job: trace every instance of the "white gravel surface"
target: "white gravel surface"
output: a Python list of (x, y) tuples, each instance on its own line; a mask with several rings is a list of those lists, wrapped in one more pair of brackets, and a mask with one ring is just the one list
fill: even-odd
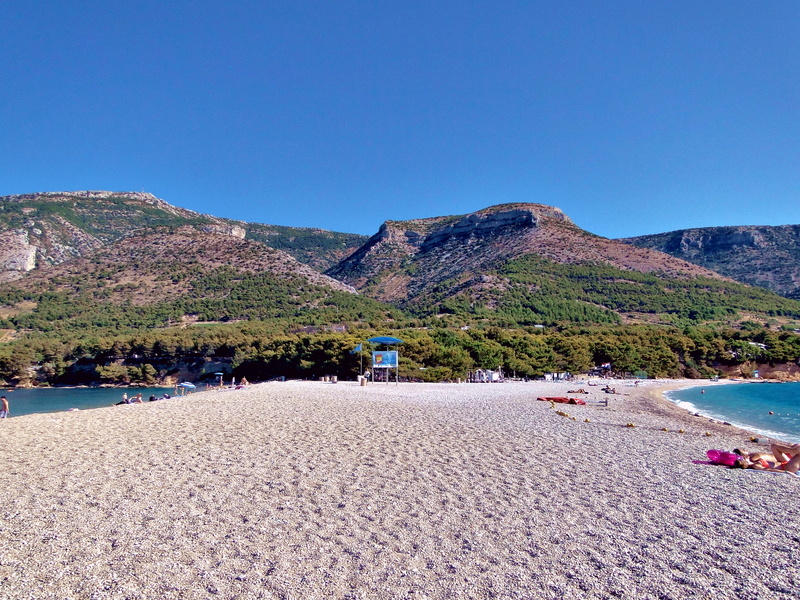
[[(690, 415), (652, 394), (656, 388), (615, 386), (623, 394), (611, 396), (580, 383), (414, 384), (358, 386), (354, 383), (287, 382), (257, 385), (241, 391), (208, 392), (156, 403), (12, 418), (0, 423), (0, 599), (310, 599), (535, 598), (570, 599), (794, 599), (800, 596), (800, 543), (799, 478), (698, 464), (709, 448), (757, 447), (746, 432)], [(578, 386), (591, 391), (590, 400), (610, 399), (610, 406), (567, 406), (535, 401), (538, 395), (558, 396)]]

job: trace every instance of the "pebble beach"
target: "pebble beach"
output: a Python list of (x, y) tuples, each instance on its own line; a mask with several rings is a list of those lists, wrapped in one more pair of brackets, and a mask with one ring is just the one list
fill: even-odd
[[(800, 478), (782, 474), (737, 470), (704, 464), (707, 449), (765, 449), (749, 432), (689, 414), (660, 397), (661, 390), (699, 382), (650, 382), (638, 387), (615, 383), (618, 394), (606, 394), (584, 383), (516, 382), (497, 384), (369, 384), (288, 381), (254, 385), (242, 390), (210, 391), (159, 402), (10, 418), (0, 423), (0, 599), (399, 599), (721, 599), (780, 600), (800, 597), (798, 558), (800, 547)], [(577, 387), (588, 391), (586, 407), (537, 401), (537, 396), (563, 396)]]

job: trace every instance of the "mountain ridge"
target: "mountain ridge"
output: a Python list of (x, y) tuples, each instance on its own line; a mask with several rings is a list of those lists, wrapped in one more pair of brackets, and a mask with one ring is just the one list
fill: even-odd
[(174, 206), (149, 193), (139, 192), (79, 191), (75, 192), (46, 192), (31, 194), (20, 194), (0, 197), (0, 281), (8, 281), (20, 278), (26, 272), (59, 264), (70, 259), (87, 255), (108, 244), (138, 231), (154, 227), (191, 225), (207, 232), (257, 240), (287, 252), (302, 262), (323, 270), (354, 250), (366, 237), (311, 228), (296, 228), (236, 221), (203, 214)]
[[(158, 261), (163, 271), (157, 277), (167, 282), (171, 269), (163, 259), (164, 249), (147, 241), (136, 242), (136, 236), (194, 235), (198, 248), (186, 248), (186, 256), (200, 250), (213, 254), (213, 246), (225, 247), (235, 241), (265, 254), (283, 252), (266, 245), (271, 236), (288, 246), (297, 241), (292, 260), (281, 263), (299, 280), (310, 282), (325, 276), (322, 287), (339, 294), (335, 280), (368, 298), (405, 310), (418, 318), (442, 318), (452, 314), (462, 320), (502, 321), (512, 326), (569, 322), (633, 322), (674, 324), (708, 320), (730, 321), (738, 313), (788, 315), (800, 314), (800, 309), (786, 300), (771, 300), (766, 292), (749, 291), (716, 272), (662, 252), (604, 238), (579, 228), (561, 209), (544, 204), (514, 203), (494, 205), (469, 214), (384, 222), (377, 233), (353, 249), (359, 238), (336, 237), (347, 234), (302, 229), (299, 240), (263, 225), (236, 222), (172, 207), (151, 194), (106, 192), (57, 192), (0, 198), (0, 225), (18, 225), (12, 232), (52, 243), (31, 246), (46, 259), (26, 275), (16, 272), (20, 289), (37, 280), (40, 292), (72, 268), (89, 280), (95, 277), (92, 263), (113, 255), (114, 269), (128, 270), (128, 289), (140, 285), (138, 295), (145, 297), (147, 262)], [(198, 258), (192, 274), (221, 267)], [(126, 244), (141, 244), (144, 253), (115, 251)], [(64, 267), (46, 273), (57, 251)], [(66, 235), (73, 246), (51, 242)], [(172, 254), (172, 263), (181, 265), (183, 256)], [(227, 251), (232, 261), (240, 249)], [(297, 260), (298, 253), (306, 257), (302, 263)], [(101, 299), (111, 298), (104, 289)], [(17, 212), (7, 210), (16, 204)]]
[(387, 221), (358, 251), (325, 272), (383, 301), (397, 301), (406, 294), (417, 295), (425, 287), (454, 277), (459, 278), (496, 262), (534, 253), (557, 263), (595, 262), (608, 263), (625, 270), (644, 272), (661, 272), (679, 276), (699, 276), (723, 278), (718, 274), (688, 262), (672, 258), (662, 253), (633, 247), (589, 233), (578, 227), (558, 208), (537, 204), (514, 203), (497, 205), (470, 214), (405, 221)]
[(403, 376), (431, 381), (465, 376), (468, 369), (507, 367), (532, 378), (554, 371), (585, 372), (593, 366), (610, 362), (621, 373), (647, 372), (654, 376), (714, 376), (732, 368), (743, 374), (754, 371), (753, 360), (785, 365), (787, 377), (795, 372), (800, 338), (793, 332), (800, 317), (800, 303), (733, 280), (662, 252), (600, 237), (576, 226), (560, 209), (542, 204), (519, 203), (495, 205), (473, 213), (384, 223), (373, 237), (236, 222), (168, 207), (150, 195), (91, 192), (39, 194), (0, 200), (0, 235), (28, 237), (4, 256), (17, 267), (16, 280), (0, 284), (0, 381), (10, 385), (172, 382), (185, 378), (207, 380), (219, 371), (252, 379), (358, 372), (361, 360), (351, 350), (371, 335), (396, 333), (405, 339)]
[(738, 281), (766, 288), (790, 298), (800, 299), (800, 225), (783, 225), (779, 226), (729, 226), (682, 229), (669, 232), (619, 239), (624, 243), (657, 250), (716, 271)]

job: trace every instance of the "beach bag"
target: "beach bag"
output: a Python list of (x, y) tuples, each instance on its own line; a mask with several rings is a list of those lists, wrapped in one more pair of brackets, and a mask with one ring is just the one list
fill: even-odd
[(740, 456), (734, 453), (713, 449), (707, 451), (707, 456), (710, 462), (714, 464), (722, 465), (730, 467), (734, 465), (737, 460), (741, 458)]

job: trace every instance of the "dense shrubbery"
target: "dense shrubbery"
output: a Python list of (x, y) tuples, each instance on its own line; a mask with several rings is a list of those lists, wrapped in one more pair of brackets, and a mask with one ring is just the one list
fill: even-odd
[[(782, 363), (800, 360), (800, 335), (766, 329), (733, 330), (657, 328), (650, 326), (576, 326), (555, 330), (511, 330), (495, 327), (480, 329), (395, 329), (390, 333), (406, 341), (400, 348), (402, 377), (422, 381), (445, 380), (465, 376), (470, 369), (503, 367), (506, 373), (520, 377), (538, 377), (550, 372), (584, 372), (596, 365), (610, 362), (617, 373), (646, 372), (649, 377), (710, 377), (722, 366), (743, 365), (751, 361)], [(327, 375), (355, 377), (359, 370), (359, 360), (369, 363), (368, 345), (361, 356), (350, 352), (377, 330), (352, 328), (348, 333), (289, 333), (285, 324), (258, 321), (214, 326), (152, 330), (144, 334), (74, 338), (59, 341), (39, 335), (0, 347), (0, 373), (9, 384), (28, 378), (30, 365), (36, 365), (39, 381), (50, 383), (150, 383), (167, 373), (176, 362), (217, 361), (228, 374), (256, 381), (274, 377), (311, 378)]]
[(309, 264), (322, 271), (330, 267), (362, 245), (367, 240), (367, 236), (310, 229), (268, 225), (248, 224), (247, 238), (261, 242), (273, 248), (285, 251), (301, 262)]
[[(523, 287), (522, 297), (569, 300), (622, 313), (648, 313), (658, 315), (666, 322), (684, 324), (725, 319), (743, 310), (773, 316), (800, 317), (800, 303), (781, 297), (761, 288), (753, 288), (737, 283), (705, 278), (671, 278), (656, 274), (647, 274), (623, 270), (604, 264), (559, 264), (534, 256), (528, 256), (508, 263), (497, 271)], [(571, 322), (588, 321), (592, 319), (569, 317)], [(520, 295), (519, 287), (512, 287), (510, 295)], [(603, 322), (598, 318), (592, 322)], [(606, 322), (613, 317), (606, 316)]]
[(0, 305), (11, 306), (24, 301), (36, 303), (36, 309), (21, 312), (0, 321), (0, 327), (21, 330), (29, 330), (62, 338), (91, 331), (124, 333), (161, 328), (180, 321), (187, 314), (200, 321), (262, 320), (275, 319), (311, 325), (329, 323), (378, 321), (403, 315), (400, 311), (365, 297), (312, 285), (302, 278), (286, 276), (279, 280), (267, 273), (245, 274), (223, 267), (186, 280), (187, 293), (174, 299), (168, 296), (155, 304), (135, 305), (128, 301), (118, 304), (103, 301), (103, 292), (95, 286), (86, 290), (52, 291), (41, 293), (13, 290), (0, 294)]

